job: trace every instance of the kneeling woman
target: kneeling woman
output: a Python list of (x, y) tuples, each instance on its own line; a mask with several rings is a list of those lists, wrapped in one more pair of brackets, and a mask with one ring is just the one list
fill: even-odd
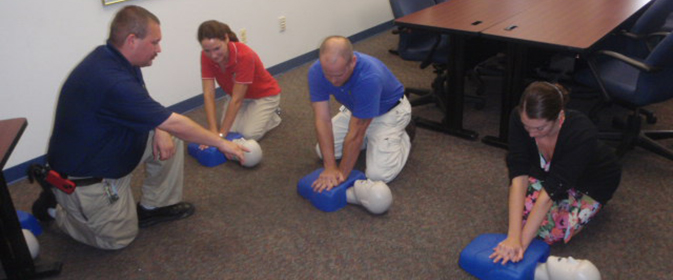
[(621, 177), (621, 168), (613, 151), (598, 140), (598, 133), (592, 122), (580, 112), (564, 109), (568, 99), (568, 93), (561, 85), (544, 82), (535, 82), (526, 88), (517, 107), (513, 112), (510, 118), (507, 161), (511, 183), (509, 194), (509, 226), (507, 238), (498, 245), (491, 256), (494, 262), (517, 262), (521, 260), (527, 247), (537, 235), (550, 244), (562, 241), (566, 243), (585, 226), (610, 199), (617, 188)]
[[(232, 32), (228, 25), (214, 20), (210, 20), (202, 23), (199, 27), (197, 37), (202, 48), (201, 61), (202, 84), (204, 93), (204, 106), (210, 131), (226, 136), (230, 132), (236, 132), (242, 134), (244, 138), (249, 139), (260, 140), (267, 132), (280, 124), (280, 88), (277, 82), (264, 67), (258, 55), (246, 45), (238, 41), (236, 34)], [(215, 80), (226, 93), (221, 122), (219, 128), (216, 119), (215, 96)]]

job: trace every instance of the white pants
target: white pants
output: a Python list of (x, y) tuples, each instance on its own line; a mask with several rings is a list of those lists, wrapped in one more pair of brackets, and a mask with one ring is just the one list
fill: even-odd
[[(266, 133), (280, 124), (281, 118), (278, 112), (280, 104), (280, 94), (258, 99), (244, 99), (242, 105), (237, 114), (230, 131), (240, 133), (244, 138), (249, 139), (260, 140)], [(231, 100), (231, 96), (225, 95), (221, 121), (224, 120), (229, 104)]]
[[(138, 234), (138, 220), (136, 206), (130, 184), (133, 176), (130, 174), (118, 179), (105, 179), (100, 183), (76, 188), (75, 192), (69, 195), (57, 189), (53, 189), (58, 203), (56, 210), (56, 222), (59, 227), (77, 241), (102, 249), (121, 249), (130, 244)], [(146, 169), (145, 173), (146, 177), (142, 188), (141, 204), (154, 207), (161, 207), (175, 204), (182, 201), (184, 149), (182, 140), (173, 137), (177, 153), (170, 159), (165, 161), (155, 160), (153, 156), (152, 143), (154, 133), (151, 131), (141, 163), (145, 163)], [(119, 199), (112, 203), (105, 191), (105, 185), (118, 192)]]
[[(405, 130), (411, 119), (411, 105), (405, 96), (398, 105), (385, 114), (374, 118), (370, 124), (365, 135), (362, 149), (367, 149), (366, 154), (366, 169), (365, 173), (368, 179), (383, 181), (387, 183), (393, 180), (402, 170), (408, 158), (411, 147), (410, 139)], [(349, 129), (349, 124), (351, 116), (351, 112), (342, 105), (339, 113), (332, 118), (335, 157), (338, 159), (342, 157), (342, 152), (344, 139)], [(322, 158), (319, 145), (315, 145), (318, 156)]]

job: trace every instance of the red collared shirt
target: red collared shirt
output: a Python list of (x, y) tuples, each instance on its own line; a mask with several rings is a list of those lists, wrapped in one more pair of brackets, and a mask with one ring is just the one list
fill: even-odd
[(243, 43), (237, 42), (228, 42), (229, 58), (225, 68), (221, 69), (220, 64), (213, 62), (202, 50), (201, 57), (201, 65), (202, 79), (215, 79), (220, 87), (228, 94), (232, 94), (233, 84), (238, 83), (250, 85), (249, 86), (245, 96), (246, 99), (257, 99), (279, 94), (281, 90), (277, 82), (269, 72), (264, 67), (259, 57), (253, 50)]

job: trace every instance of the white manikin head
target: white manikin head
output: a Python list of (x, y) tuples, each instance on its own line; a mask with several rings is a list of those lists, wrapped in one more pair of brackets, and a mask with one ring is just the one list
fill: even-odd
[(39, 244), (36, 238), (31, 231), (27, 230), (28, 229), (23, 229), (22, 231), (29, 250), (32, 258), (35, 259), (39, 253), (39, 248), (40, 250)]
[(600, 273), (594, 264), (587, 260), (578, 260), (571, 257), (563, 258), (555, 256), (549, 256), (546, 263), (538, 264), (535, 273), (535, 280), (600, 280), (601, 278)]
[(263, 153), (261, 148), (259, 144), (256, 140), (247, 140), (243, 138), (239, 138), (231, 141), (238, 144), (248, 149), (250, 151), (245, 153), (245, 160), (242, 165), (246, 167), (253, 167), (257, 165), (261, 161)]
[(380, 214), (386, 212), (391, 206), (393, 199), (392, 194), (389, 188), (383, 181), (360, 180), (356, 180), (353, 187), (352, 187), (347, 190), (347, 199), (348, 203), (363, 205), (368, 211), (374, 214)]

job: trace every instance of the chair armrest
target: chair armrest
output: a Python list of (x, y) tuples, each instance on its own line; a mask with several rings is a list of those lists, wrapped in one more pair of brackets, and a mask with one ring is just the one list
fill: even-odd
[(633, 67), (637, 68), (642, 71), (648, 72), (649, 73), (659, 71), (660, 67), (653, 66), (627, 56), (617, 52), (605, 50), (601, 50), (596, 52), (596, 54), (605, 55), (615, 59), (619, 60), (628, 64)]
[(618, 34), (629, 38), (638, 40), (642, 39), (646, 37), (646, 35), (642, 34), (633, 33), (626, 30), (620, 30)]
[(654, 32), (646, 35), (648, 39), (653, 38), (665, 37), (671, 33), (672, 32), (666, 31), (657, 31), (659, 32)]

